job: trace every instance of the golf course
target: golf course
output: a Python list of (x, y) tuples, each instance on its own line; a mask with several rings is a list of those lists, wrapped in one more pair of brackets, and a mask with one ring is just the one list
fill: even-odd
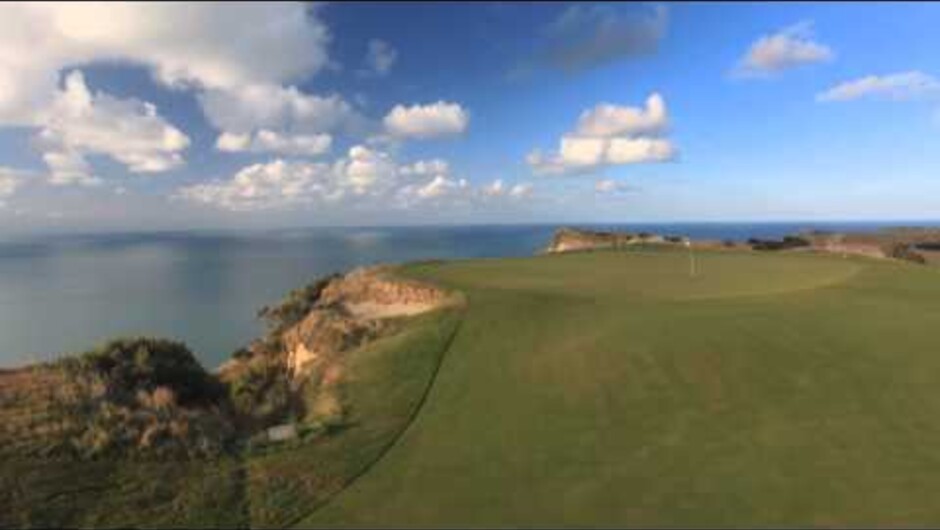
[(388, 452), (360, 478), (305, 520), (299, 526), (764, 526), (937, 525), (940, 511), (933, 494), (940, 486), (940, 361), (935, 334), (940, 325), (940, 270), (892, 261), (805, 254), (698, 252), (696, 276), (691, 277), (685, 251), (582, 252), (525, 259), (482, 260), (410, 266), (405, 273), (465, 292), (469, 303), (458, 334), (447, 351), (421, 413)]
[[(935, 526), (940, 520), (935, 494), (940, 485), (940, 360), (936, 337), (940, 322), (940, 268), (893, 260), (804, 252), (696, 250), (694, 274), (686, 248), (633, 248), (516, 258), (421, 262), (399, 266), (394, 273), (460, 294), (460, 303), (411, 318), (399, 333), (345, 354), (343, 395), (350, 419), (332, 435), (206, 460), (163, 461), (103, 458), (70, 462), (6, 454), (0, 492), (0, 526), (117, 526), (121, 525), (261, 527), (806, 526)], [(26, 411), (7, 407), (5, 428)]]

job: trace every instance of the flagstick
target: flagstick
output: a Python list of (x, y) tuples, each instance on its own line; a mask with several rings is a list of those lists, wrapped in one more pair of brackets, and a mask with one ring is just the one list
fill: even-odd
[(690, 277), (695, 277), (696, 271), (694, 255), (691, 244), (691, 240), (688, 240), (685, 242), (689, 252), (690, 268)]

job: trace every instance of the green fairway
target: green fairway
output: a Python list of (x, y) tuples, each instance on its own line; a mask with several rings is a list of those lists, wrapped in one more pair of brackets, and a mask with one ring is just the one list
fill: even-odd
[(940, 327), (940, 270), (893, 262), (806, 254), (697, 253), (698, 276), (691, 277), (685, 251), (588, 253), (505, 260), (480, 260), (409, 266), (407, 273), (464, 291), (469, 305), (420, 414), (391, 449), (365, 474), (302, 522), (301, 526), (471, 526), (940, 525), (940, 505), (934, 499), (940, 485), (940, 357), (935, 334)]

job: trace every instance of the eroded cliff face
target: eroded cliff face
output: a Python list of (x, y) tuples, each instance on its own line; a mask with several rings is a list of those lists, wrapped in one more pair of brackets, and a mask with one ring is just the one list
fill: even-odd
[(230, 388), (234, 408), (244, 430), (257, 432), (292, 418), (306, 424), (333, 425), (341, 424), (346, 412), (341, 388), (348, 375), (347, 354), (376, 340), (399, 332), (409, 324), (399, 318), (427, 312), (449, 303), (454, 296), (434, 286), (398, 277), (388, 265), (357, 269), (345, 275), (330, 275), (293, 291), (279, 305), (264, 308), (260, 314), (269, 321), (270, 331), (236, 355), (219, 369), (219, 376)]
[(316, 364), (349, 350), (357, 348), (378, 337), (390, 329), (388, 319), (419, 314), (436, 308), (444, 303), (446, 296), (444, 292), (433, 286), (392, 276), (387, 267), (374, 267), (355, 270), (344, 276), (333, 280), (323, 289), (318, 300), (311, 311), (298, 323), (286, 331), (282, 336), (288, 370), (293, 378), (300, 377)]
[(655, 234), (639, 233), (594, 231), (566, 228), (562, 228), (556, 231), (550, 243), (544, 253), (559, 253), (588, 250), (615, 248), (639, 244), (652, 244), (663, 243), (667, 242), (662, 236)]

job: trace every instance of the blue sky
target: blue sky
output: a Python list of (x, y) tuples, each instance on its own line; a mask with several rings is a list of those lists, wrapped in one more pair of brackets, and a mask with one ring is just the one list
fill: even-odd
[(0, 120), (0, 230), (107, 230), (357, 224), (824, 219), (940, 219), (940, 79), (940, 6), (928, 4), (584, 4), (298, 4), (33, 7), (6, 3), (0, 12)]

